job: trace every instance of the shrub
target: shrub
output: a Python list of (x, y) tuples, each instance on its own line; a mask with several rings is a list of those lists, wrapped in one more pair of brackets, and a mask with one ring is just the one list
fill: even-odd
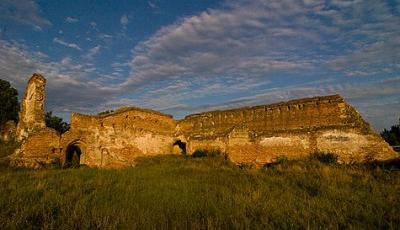
[(47, 169), (61, 169), (62, 167), (62, 162), (60, 158), (55, 158), (53, 159), (49, 162), (45, 164), (44, 164), (42, 168)]
[(9, 141), (6, 141), (0, 140), (0, 158), (8, 156), (14, 153), (15, 149), (19, 147), (19, 143), (13, 140)]
[(256, 165), (251, 163), (240, 163), (238, 166), (240, 169), (247, 170), (255, 169), (256, 167)]
[(326, 164), (333, 164), (337, 163), (338, 157), (336, 154), (327, 152), (315, 152), (310, 155), (310, 159), (314, 159)]
[(267, 169), (273, 167), (274, 167), (281, 164), (287, 163), (289, 160), (286, 156), (282, 155), (272, 160), (274, 161), (270, 162), (269, 162), (263, 165), (262, 167), (263, 169)]
[(52, 112), (51, 111), (46, 113), (45, 118), (46, 125), (47, 127), (55, 129), (57, 131), (62, 134), (66, 132), (70, 129), (70, 125), (67, 123), (63, 121), (63, 119), (52, 114)]
[(276, 158), (275, 162), (278, 164), (281, 164), (287, 162), (289, 160), (288, 157), (284, 156), (279, 156), (280, 157)]
[(192, 155), (193, 158), (206, 157), (207, 155), (205, 150), (199, 149), (197, 150), (195, 150)]
[(215, 157), (223, 155), (221, 151), (217, 149), (205, 150), (207, 149), (198, 149), (194, 151), (192, 155), (193, 158), (208, 157)]
[(10, 120), (18, 121), (19, 104), (18, 101), (18, 93), (16, 89), (12, 87), (10, 83), (8, 81), (0, 79), (0, 126), (4, 124), (6, 122)]
[(380, 169), (392, 171), (399, 171), (400, 169), (400, 158), (394, 158), (396, 159), (391, 159), (383, 161), (374, 160), (372, 161), (366, 162), (366, 166), (370, 169)]
[(110, 114), (114, 112), (114, 110), (105, 110), (107, 111), (99, 112), (98, 115), (105, 115)]
[(387, 142), (392, 146), (400, 145), (400, 118), (399, 120), (399, 124), (391, 126), (390, 130), (384, 129), (380, 134), (385, 140)]

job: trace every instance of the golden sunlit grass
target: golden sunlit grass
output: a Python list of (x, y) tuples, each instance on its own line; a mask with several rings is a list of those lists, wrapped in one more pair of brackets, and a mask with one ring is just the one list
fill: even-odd
[(119, 170), (103, 170), (86, 168), (62, 170), (58, 169), (27, 170), (3, 168), (0, 171), (0, 225), (4, 229), (16, 228), (73, 229), (99, 228), (104, 229), (129, 228), (148, 229), (160, 228), (183, 229), (217, 229), (247, 228), (256, 229), (297, 228), (349, 228), (372, 229), (383, 228), (394, 229), (400, 227), (400, 173), (367, 168), (359, 166), (355, 167), (323, 164), (315, 160), (285, 161), (281, 164), (263, 170), (241, 170), (222, 157), (186, 158), (182, 156), (161, 156), (141, 159), (136, 167)]

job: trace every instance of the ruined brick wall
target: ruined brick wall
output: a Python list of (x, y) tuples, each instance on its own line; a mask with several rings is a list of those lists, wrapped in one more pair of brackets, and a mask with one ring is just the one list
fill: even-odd
[(179, 142), (189, 154), (198, 149), (219, 149), (229, 154), (230, 159), (238, 164), (255, 164), (259, 167), (283, 157), (296, 158), (306, 156), (314, 152), (329, 152), (337, 154), (342, 162), (364, 161), (374, 159), (383, 160), (396, 157), (396, 153), (391, 148), (362, 118), (356, 110), (345, 102), (343, 98), (337, 95), (296, 100), (281, 103), (221, 111), (214, 111), (191, 115), (180, 121), (174, 121), (172, 116), (151, 110), (138, 108), (124, 108), (105, 115), (84, 115), (76, 113), (71, 114), (71, 129), (63, 135), (58, 134), (55, 130), (45, 127), (44, 114), (44, 94), (45, 78), (35, 73), (29, 81), (21, 106), (20, 121), (17, 128), (16, 134), (22, 145), (12, 157), (15, 164), (35, 167), (59, 160), (63, 165), (71, 161), (71, 154), (79, 154), (81, 163), (92, 167), (109, 168), (118, 168), (134, 165), (137, 157), (182, 152), (175, 144)]
[(137, 108), (125, 108), (107, 115), (93, 116), (84, 115), (76, 113), (72, 114), (70, 131), (62, 136), (61, 145), (66, 152), (69, 145), (76, 144), (82, 149), (81, 164), (105, 168), (113, 168), (133, 165), (136, 158), (142, 156), (146, 156), (160, 154), (171, 154), (173, 146), (173, 136), (175, 123), (171, 116), (150, 110)]
[(248, 163), (260, 166), (273, 161), (282, 156), (293, 158), (306, 156), (314, 152), (322, 151), (335, 153), (339, 155), (341, 161), (345, 162), (360, 161), (368, 158), (381, 159), (387, 159), (394, 156), (394, 152), (374, 131), (361, 117), (356, 110), (347, 104), (341, 96), (333, 95), (334, 96), (319, 97), (297, 100), (281, 103), (222, 111), (216, 111), (190, 115), (178, 123), (176, 135), (187, 143), (188, 151), (192, 152), (197, 149), (219, 149), (227, 152), (232, 160), (237, 163)]
[(49, 128), (44, 128), (34, 132), (30, 134), (28, 138), (23, 141), (20, 147), (12, 157), (13, 164), (16, 166), (22, 166), (27, 167), (38, 168), (44, 165), (49, 164), (59, 164), (60, 154), (59, 144), (60, 138), (60, 134), (53, 129)]

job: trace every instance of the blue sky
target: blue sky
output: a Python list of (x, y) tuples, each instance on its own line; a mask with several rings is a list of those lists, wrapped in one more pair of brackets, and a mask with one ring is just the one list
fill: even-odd
[(340, 0), (245, 0), (235, 1), (185, 0), (119, 1), (58, 1), (0, 0), (0, 78), (8, 80), (17, 88), (22, 96), (27, 79), (35, 72), (43, 74), (48, 80), (46, 109), (68, 120), (70, 112), (95, 113), (124, 106), (135, 106), (155, 109), (181, 118), (187, 114), (204, 111), (270, 103), (305, 97), (335, 94), (340, 94), (361, 113), (376, 128), (380, 130), (397, 122), (400, 114), (400, 0)]

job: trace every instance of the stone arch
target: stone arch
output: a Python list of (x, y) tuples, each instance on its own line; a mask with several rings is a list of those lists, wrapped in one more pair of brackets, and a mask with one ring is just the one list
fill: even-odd
[(186, 146), (187, 145), (186, 142), (184, 142), (178, 139), (179, 140), (175, 140), (175, 142), (173, 144), (173, 153), (184, 154), (186, 154), (187, 153)]
[(82, 164), (84, 163), (84, 159), (85, 153), (86, 150), (85, 145), (82, 141), (78, 140), (77, 140), (70, 142), (65, 149), (64, 153), (63, 162), (63, 167), (65, 168), (74, 167), (78, 167)]

